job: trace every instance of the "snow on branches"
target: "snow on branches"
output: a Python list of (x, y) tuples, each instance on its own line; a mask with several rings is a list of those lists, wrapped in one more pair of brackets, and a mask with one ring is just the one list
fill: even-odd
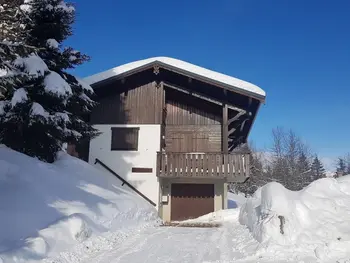
[(75, 9), (72, 5), (61, 0), (26, 0), (23, 2), (15, 1), (10, 5), (0, 3), (0, 126), (0, 142), (14, 149), (43, 160), (51, 162), (56, 158), (56, 154), (62, 147), (63, 142), (76, 143), (83, 139), (89, 139), (97, 135), (97, 131), (89, 124), (84, 121), (84, 116), (91, 111), (95, 104), (92, 98), (93, 92), (91, 87), (79, 79), (67, 72), (67, 70), (83, 63), (90, 58), (70, 47), (64, 47), (64, 42), (72, 33), (72, 24), (75, 18)]

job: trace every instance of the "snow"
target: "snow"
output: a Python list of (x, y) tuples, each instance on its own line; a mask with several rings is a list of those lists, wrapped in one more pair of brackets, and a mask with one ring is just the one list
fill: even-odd
[(317, 180), (299, 192), (289, 191), (276, 182), (270, 183), (258, 189), (252, 197), (246, 199), (243, 194), (228, 193), (229, 204), (234, 208), (214, 212), (196, 219), (187, 220), (186, 223), (219, 223), (220, 227), (160, 227), (156, 210), (144, 200), (132, 192), (112, 175), (96, 168), (80, 160), (61, 152), (57, 161), (50, 165), (11, 150), (4, 146), (0, 146), (0, 262), (92, 263), (99, 262), (144, 262), (148, 263), (213, 262), (263, 263), (274, 262), (303, 262), (311, 263), (350, 262), (350, 175), (338, 179), (328, 178)]
[(66, 113), (57, 112), (56, 114), (55, 112), (55, 116), (60, 119), (64, 121), (66, 123), (70, 122), (70, 119), (68, 114)]
[[(148, 229), (131, 237), (124, 242), (107, 251), (102, 251), (89, 256), (88, 258), (83, 257), (80, 262), (85, 263), (105, 262), (112, 263), (126, 263), (133, 262), (156, 263), (181, 263), (186, 262), (209, 263), (244, 262), (239, 260), (246, 257), (244, 250), (247, 247), (243, 244), (252, 245), (244, 239), (248, 236), (244, 235), (245, 229), (238, 225), (233, 225), (230, 229), (229, 227), (215, 228), (180, 228), (182, 227)], [(68, 260), (60, 262), (70, 262)], [(258, 244), (255, 242), (253, 246)]]
[(207, 214), (197, 218), (193, 219), (182, 221), (182, 223), (216, 223), (233, 222), (238, 221), (238, 218), (240, 210), (238, 208), (242, 207), (245, 203), (247, 199), (246, 198), (242, 193), (235, 194), (231, 192), (228, 192), (228, 209), (224, 210), (221, 210)]
[(83, 80), (77, 77), (76, 78), (76, 79), (80, 85), (81, 85), (83, 89), (92, 93), (93, 93), (93, 90), (89, 84), (88, 84)]
[(75, 9), (72, 5), (68, 5), (63, 1), (62, 1), (57, 5), (56, 9), (59, 9), (69, 13), (71, 13), (75, 11)]
[[(268, 184), (257, 190), (253, 197), (248, 199), (246, 203), (242, 206), (240, 216), (240, 222), (248, 227), (255, 239), (262, 244), (266, 244), (269, 248), (279, 249), (283, 251), (286, 247), (290, 248), (299, 249), (302, 247), (307, 251), (313, 251), (320, 260), (325, 260), (330, 256), (340, 259), (346, 255), (350, 258), (350, 223), (350, 176), (346, 176), (339, 179), (329, 178), (325, 178), (315, 181), (301, 191), (295, 192), (285, 189), (281, 184), (274, 182)], [(328, 254), (335, 245), (339, 253)]]
[(158, 224), (156, 210), (144, 200), (123, 186), (116, 178), (104, 171), (99, 170), (80, 160), (63, 153), (59, 154), (59, 158), (54, 164), (48, 164), (1, 146), (0, 151), (0, 190), (1, 194), (0, 205), (0, 262), (42, 262), (45, 257), (61, 257), (62, 253), (80, 253), (84, 255), (88, 254), (89, 250), (93, 251), (108, 247), (112, 243), (122, 242), (131, 234), (145, 228)]
[(31, 4), (32, 0), (24, 0), (23, 4), (20, 6), (20, 9), (25, 12), (30, 12), (31, 8), (30, 2)]
[(85, 93), (81, 93), (79, 96), (79, 98), (89, 103), (93, 103), (94, 101), (89, 98)]
[(59, 48), (59, 43), (54, 39), (48, 39), (47, 41), (47, 45), (52, 48), (57, 49)]
[(184, 223), (221, 223), (225, 222), (238, 221), (239, 211), (238, 209), (228, 209), (226, 210), (221, 210), (204, 215), (195, 219), (191, 219), (183, 221), (181, 222)]
[[(74, 6), (68, 5), (63, 1), (60, 1), (56, 6), (55, 4), (55, 9), (58, 10), (64, 11), (70, 13), (74, 12), (75, 10)], [(31, 11), (31, 7), (30, 2), (31, 4), (32, 0), (25, 0), (23, 4), (20, 7), (22, 11), (29, 12)], [(47, 10), (52, 11), (54, 8), (54, 6), (50, 4), (47, 4), (46, 7)]]
[(33, 102), (30, 112), (31, 115), (36, 116), (41, 116), (45, 118), (48, 118), (49, 117), (49, 113), (38, 103), (37, 102)]
[(8, 103), (4, 101), (0, 101), (0, 115), (4, 114), (5, 113), (4, 109), (7, 104)]
[(18, 67), (23, 67), (25, 72), (35, 77), (42, 76), (48, 71), (48, 68), (44, 61), (38, 56), (34, 54), (32, 54), (27, 57), (23, 58), (19, 57), (14, 61), (14, 65)]
[(50, 93), (54, 94), (58, 96), (65, 96), (68, 94), (72, 94), (72, 90), (70, 86), (58, 73), (51, 71), (45, 78), (44, 80), (45, 90), (46, 91)]
[(51, 11), (55, 8), (50, 4), (47, 4), (46, 7), (47, 10)]
[(6, 75), (7, 75), (7, 70), (3, 69), (0, 68), (0, 77), (2, 77)]
[(74, 136), (77, 140), (78, 139), (83, 136), (82, 135), (82, 134), (78, 132), (75, 130), (67, 129), (67, 128), (64, 130), (65, 134)]
[(189, 73), (193, 75), (213, 81), (220, 85), (226, 85), (234, 91), (239, 91), (246, 94), (251, 95), (257, 95), (261, 99), (265, 99), (266, 93), (261, 88), (255, 85), (245, 81), (223, 74), (180, 60), (168, 57), (154, 57), (150, 58), (125, 64), (103, 72), (85, 78), (86, 82), (91, 85), (110, 78), (119, 76), (125, 73), (144, 67), (153, 63), (157, 63), (166, 67), (170, 67), (180, 72)]
[[(240, 208), (217, 211), (196, 219), (184, 221), (187, 223), (221, 223), (221, 227), (203, 227), (199, 224), (193, 224), (197, 227), (151, 227), (135, 233), (125, 240), (108, 243), (103, 242), (101, 246), (96, 247), (96, 242), (90, 250), (92, 243), (84, 242), (89, 249), (78, 249), (73, 251), (61, 253), (59, 257), (52, 258), (46, 262), (77, 262), (86, 263), (105, 262), (116, 263), (139, 262), (150, 263), (211, 262), (222, 263), (227, 262), (250, 263), (294, 262), (303, 263), (337, 262), (342, 263), (349, 262), (350, 256), (348, 252), (350, 241), (342, 241), (336, 240), (328, 243), (323, 246), (318, 246), (302, 244), (298, 246), (278, 246), (272, 243), (261, 243), (256, 240), (253, 235), (245, 225), (241, 225), (238, 220)], [(266, 204), (272, 204), (269, 192), (276, 189), (280, 194), (283, 188), (271, 185), (266, 190), (260, 189), (256, 192), (255, 199), (266, 195)], [(251, 202), (241, 194), (228, 194), (230, 200), (244, 207)], [(287, 211), (284, 207), (281, 211)], [(276, 208), (276, 204), (271, 206)]]
[(237, 208), (242, 206), (246, 201), (247, 200), (244, 194), (242, 193), (235, 194), (231, 192), (228, 192), (228, 207), (229, 209), (233, 208)]
[(24, 88), (20, 88), (15, 91), (11, 100), (11, 104), (13, 108), (14, 107), (19, 103), (22, 103), (28, 100), (27, 93), (25, 89)]

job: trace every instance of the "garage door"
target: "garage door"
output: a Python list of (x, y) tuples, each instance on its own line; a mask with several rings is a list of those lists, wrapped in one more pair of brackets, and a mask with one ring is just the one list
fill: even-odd
[(180, 221), (192, 218), (196, 218), (209, 213), (214, 212), (214, 184), (171, 184), (171, 221)]

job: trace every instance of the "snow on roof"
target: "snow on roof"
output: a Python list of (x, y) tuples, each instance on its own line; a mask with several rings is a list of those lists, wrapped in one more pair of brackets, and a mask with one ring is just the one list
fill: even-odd
[(166, 57), (155, 57), (128, 63), (108, 70), (85, 78), (84, 81), (91, 85), (113, 77), (117, 77), (130, 71), (132, 71), (145, 66), (156, 62), (166, 67), (170, 67), (175, 70), (179, 70), (181, 72), (193, 75), (193, 76), (213, 81), (219, 85), (223, 85), (235, 91), (239, 91), (243, 93), (257, 97), (261, 99), (264, 99), (266, 95), (265, 91), (259, 87), (255, 85), (245, 81), (220, 73), (180, 60), (172, 58)]

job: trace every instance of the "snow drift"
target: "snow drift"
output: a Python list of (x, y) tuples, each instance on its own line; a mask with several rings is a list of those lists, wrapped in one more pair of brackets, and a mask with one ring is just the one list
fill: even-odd
[(145, 201), (134, 194), (124, 187), (113, 176), (103, 172), (80, 160), (63, 153), (60, 156), (59, 160), (52, 164), (47, 164), (0, 145), (0, 262), (24, 262), (39, 261), (49, 256), (56, 256), (59, 252), (69, 249), (85, 240), (109, 231), (115, 231), (128, 228), (139, 228), (148, 224), (155, 224), (157, 220), (156, 210)]
[(252, 233), (253, 237), (261, 243), (269, 245), (273, 244), (282, 246), (301, 245), (312, 247), (315, 251), (317, 257), (322, 258), (328, 255), (332, 247), (347, 247), (350, 242), (350, 175), (338, 179), (330, 178), (326, 178), (315, 181), (302, 190), (297, 192), (289, 191), (280, 184), (275, 182), (269, 183), (256, 191), (253, 197), (248, 199), (246, 203), (242, 206), (239, 217), (240, 223), (246, 225)]
[(228, 191), (227, 205), (228, 209), (221, 210), (217, 211), (198, 217), (199, 218), (190, 219), (183, 221), (179, 224), (179, 226), (188, 224), (212, 224), (210, 223), (217, 224), (225, 224), (227, 223), (228, 225), (234, 222), (238, 222), (238, 219), (240, 211), (239, 208), (246, 202), (246, 198), (243, 193), (233, 194), (235, 193), (229, 192)]

